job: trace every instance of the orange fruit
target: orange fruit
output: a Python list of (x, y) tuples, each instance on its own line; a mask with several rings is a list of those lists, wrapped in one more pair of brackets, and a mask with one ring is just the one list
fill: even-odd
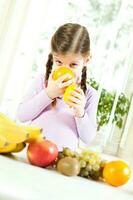
[(69, 101), (69, 96), (70, 96), (72, 91), (76, 90), (77, 86), (74, 82), (73, 84), (72, 84), (66, 88), (65, 92), (63, 96), (63, 99), (65, 103), (69, 104), (70, 100)]
[(118, 187), (116, 186), (120, 186), (126, 183), (127, 183), (127, 182), (131, 176), (131, 171), (129, 165), (125, 162), (121, 160), (113, 160), (115, 161), (111, 161), (105, 164), (105, 166), (103, 170), (103, 177), (107, 183), (111, 184), (112, 185)]
[(55, 81), (56, 80), (62, 76), (66, 74), (68, 74), (72, 77), (69, 77), (71, 78), (64, 80), (67, 81), (74, 78), (74, 74), (72, 70), (71, 69), (64, 66), (61, 67), (57, 69), (53, 72), (52, 77)]

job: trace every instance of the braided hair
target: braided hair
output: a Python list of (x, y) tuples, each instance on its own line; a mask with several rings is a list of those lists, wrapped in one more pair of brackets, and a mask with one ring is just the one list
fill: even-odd
[(45, 81), (45, 82), (47, 86), (47, 82), (50, 74), (52, 70), (53, 61), (53, 57), (51, 52), (48, 56), (48, 59), (46, 64), (46, 68)]

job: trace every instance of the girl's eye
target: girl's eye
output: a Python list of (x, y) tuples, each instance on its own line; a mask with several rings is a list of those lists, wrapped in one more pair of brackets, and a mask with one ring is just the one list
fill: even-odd
[(62, 62), (58, 60), (54, 61), (59, 65), (62, 65)]
[(73, 68), (77, 67), (78, 64), (76, 63), (72, 63), (70, 66)]

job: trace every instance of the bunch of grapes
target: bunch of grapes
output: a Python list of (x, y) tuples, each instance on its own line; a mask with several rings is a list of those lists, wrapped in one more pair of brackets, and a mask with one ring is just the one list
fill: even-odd
[(103, 178), (102, 175), (103, 169), (105, 165), (106, 161), (107, 160), (102, 160), (98, 153), (93, 152), (88, 150), (85, 150), (79, 153), (73, 151), (68, 148), (64, 148), (63, 151), (59, 152), (58, 156), (56, 160), (53, 165), (54, 168), (56, 169), (57, 164), (59, 160), (65, 157), (70, 157), (75, 158), (79, 161), (80, 165), (80, 171), (79, 176), (87, 178), (90, 178), (94, 180), (101, 180)]
[(81, 169), (79, 175), (83, 177), (90, 178), (95, 179), (93, 180), (98, 180), (102, 179), (102, 175), (103, 169), (105, 165), (106, 161), (101, 159), (101, 158), (97, 153), (85, 150), (86, 151), (81, 152), (81, 153), (78, 160), (79, 160)]

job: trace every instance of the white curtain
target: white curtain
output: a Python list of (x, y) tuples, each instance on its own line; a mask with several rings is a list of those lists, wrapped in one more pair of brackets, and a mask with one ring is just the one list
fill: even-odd
[(15, 55), (21, 35), (23, 27), (25, 22), (28, 9), (30, 1), (26, 0), (22, 1), (10, 0), (5, 1), (3, 0), (1, 1), (0, 2), (0, 10), (1, 8), (0, 17), (0, 64), (0, 103), (1, 103), (4, 93), (10, 74), (12, 68), (13, 60), (15, 59)]
[(33, 0), (10, 0), (8, 1), (0, 1), (0, 6), (1, 10), (4, 10), (6, 4), (6, 15), (4, 11), (0, 13), (1, 20), (4, 20), (1, 32), (0, 39), (0, 70), (1, 68), (0, 77), (0, 102), (1, 110), (10, 115), (14, 116), (16, 107), (19, 100), (22, 96), (27, 83), (31, 73), (32, 64), (34, 59), (39, 40), (41, 29), (41, 25), (46, 23), (48, 6), (50, 4), (50, 0), (37, 0), (39, 1)]

